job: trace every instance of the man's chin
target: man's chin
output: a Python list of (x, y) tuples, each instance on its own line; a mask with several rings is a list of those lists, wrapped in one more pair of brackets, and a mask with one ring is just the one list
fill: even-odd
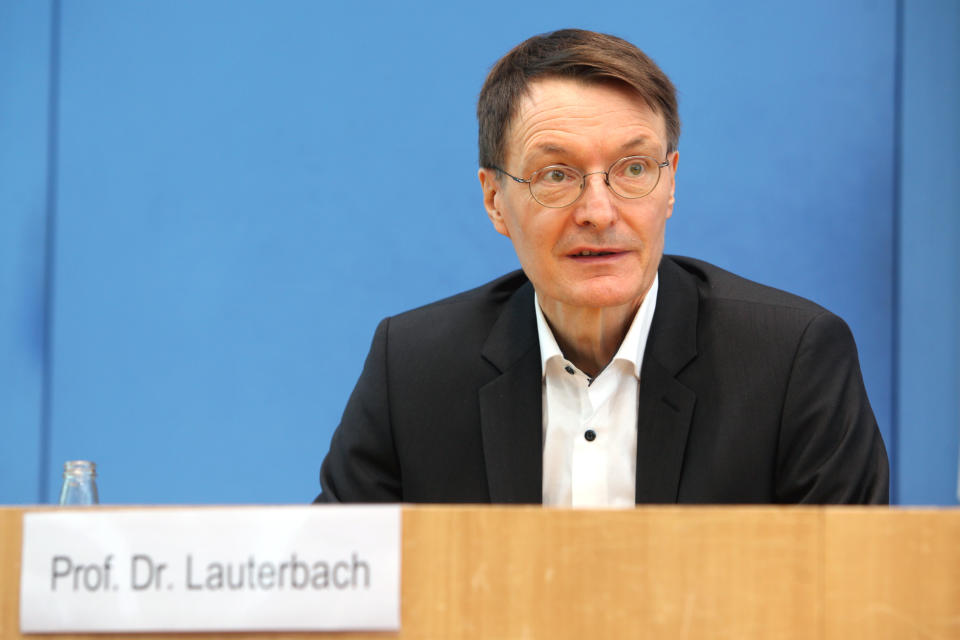
[(571, 294), (560, 299), (561, 303), (569, 307), (588, 309), (619, 308), (631, 306), (638, 308), (642, 301), (647, 289), (640, 291), (637, 287), (621, 289), (606, 287), (583, 287), (580, 291), (571, 292)]

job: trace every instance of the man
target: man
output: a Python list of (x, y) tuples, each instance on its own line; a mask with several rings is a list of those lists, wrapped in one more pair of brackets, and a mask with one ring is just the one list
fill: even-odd
[(853, 338), (842, 320), (813, 303), (745, 280), (700, 261), (662, 255), (665, 225), (673, 209), (679, 126), (674, 85), (639, 49), (617, 37), (577, 30), (565, 30), (531, 38), (507, 54), (492, 69), (479, 97), (480, 179), (485, 207), (495, 230), (511, 239), (523, 269), (472, 291), (382, 321), (321, 470), (322, 501), (487, 502), (584, 506), (625, 506), (640, 503), (887, 503), (888, 469), (885, 450), (863, 386)]

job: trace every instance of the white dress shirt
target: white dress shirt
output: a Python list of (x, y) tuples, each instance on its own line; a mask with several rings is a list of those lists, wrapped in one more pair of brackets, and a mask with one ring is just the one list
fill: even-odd
[(564, 357), (535, 297), (535, 305), (543, 375), (543, 471), (542, 488), (544, 505), (582, 507), (632, 507), (635, 503), (638, 391), (641, 365), (656, 303), (658, 280), (656, 276), (612, 361), (592, 380)]

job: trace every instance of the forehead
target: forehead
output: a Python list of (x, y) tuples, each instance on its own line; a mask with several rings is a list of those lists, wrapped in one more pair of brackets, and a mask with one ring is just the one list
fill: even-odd
[(594, 157), (601, 161), (609, 162), (625, 155), (647, 154), (660, 158), (666, 151), (665, 122), (663, 116), (654, 111), (635, 93), (626, 87), (610, 83), (593, 83), (563, 78), (546, 78), (533, 81), (522, 99), (508, 129), (506, 140), (506, 161), (525, 163), (547, 156), (554, 161), (592, 161)]

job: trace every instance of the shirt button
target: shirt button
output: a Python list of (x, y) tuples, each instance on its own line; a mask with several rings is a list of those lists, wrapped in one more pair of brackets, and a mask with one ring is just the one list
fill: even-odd
[(596, 433), (593, 429), (588, 429), (584, 434), (585, 439), (589, 442), (595, 441), (596, 437)]

